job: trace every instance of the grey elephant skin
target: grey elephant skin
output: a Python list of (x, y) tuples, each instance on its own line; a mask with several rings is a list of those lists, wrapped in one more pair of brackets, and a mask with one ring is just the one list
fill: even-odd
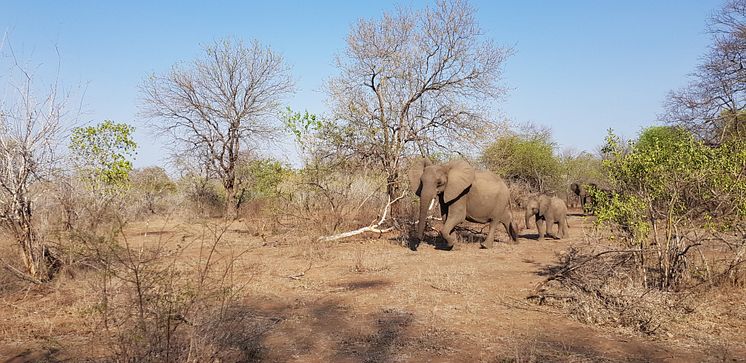
[[(565, 203), (562, 199), (545, 195), (541, 195), (530, 199), (526, 202), (525, 220), (526, 228), (529, 228), (531, 216), (535, 217), (535, 222), (538, 232), (538, 237), (540, 240), (544, 238), (545, 234), (550, 234), (560, 239), (567, 235), (569, 226), (567, 220), (567, 207)], [(559, 225), (557, 234), (551, 233), (555, 224)]]
[(589, 193), (589, 188), (595, 188), (598, 186), (594, 183), (585, 183), (575, 182), (570, 185), (571, 190), (579, 199), (581, 205), (581, 209), (585, 214), (586, 210), (586, 204), (590, 207), (592, 202), (591, 197)]
[(409, 169), (408, 175), (412, 191), (420, 197), (419, 218), (417, 229), (417, 242), (411, 246), (415, 249), (424, 236), (424, 231), (429, 207), (433, 198), (438, 197), (440, 203), (443, 226), (441, 233), (448, 245), (448, 249), (452, 249), (456, 243), (457, 237), (453, 230), (457, 225), (465, 221), (485, 224), (489, 224), (489, 231), (486, 238), (481, 246), (489, 248), (493, 245), (495, 229), (498, 224), (503, 224), (512, 241), (517, 241), (516, 229), (512, 221), (512, 216), (509, 203), (509, 190), (505, 182), (491, 171), (477, 170), (465, 160), (455, 160), (442, 164), (435, 165), (427, 159), (414, 160)]

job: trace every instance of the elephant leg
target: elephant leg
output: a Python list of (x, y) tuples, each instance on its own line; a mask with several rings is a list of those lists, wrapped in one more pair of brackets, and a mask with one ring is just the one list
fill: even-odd
[(550, 218), (549, 218), (545, 220), (546, 230), (546, 234), (547, 236), (551, 236), (551, 238), (555, 238), (556, 236), (557, 235), (553, 232), (554, 230), (554, 226), (556, 222), (554, 219)]
[(446, 240), (448, 247), (452, 249), (456, 243), (457, 237), (455, 233), (453, 233), (455, 226), (464, 221), (466, 216), (466, 212), (465, 208), (458, 208), (450, 207), (448, 213), (448, 218), (444, 222), (443, 228), (441, 233)]
[(494, 220), (492, 220), (489, 225), (489, 230), (486, 238), (482, 244), (482, 246), (488, 249), (492, 248), (493, 247), (494, 239), (494, 234), (497, 224), (501, 222), (500, 221)]
[(545, 235), (545, 224), (546, 224), (544, 220), (541, 220), (537, 219), (536, 222), (537, 229), (538, 233), (538, 240), (540, 240), (544, 239)]
[(568, 226), (566, 217), (562, 217), (559, 222), (560, 238), (562, 238), (566, 237), (568, 232), (567, 229)]
[(509, 213), (505, 213), (501, 219), (500, 222), (505, 228), (508, 235), (509, 240), (513, 243), (517, 243), (517, 236), (516, 231), (512, 222), (512, 215)]

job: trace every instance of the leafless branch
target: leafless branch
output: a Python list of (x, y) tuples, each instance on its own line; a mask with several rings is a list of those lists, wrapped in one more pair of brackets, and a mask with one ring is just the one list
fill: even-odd
[(405, 193), (393, 200), (389, 197), (388, 202), (384, 208), (383, 212), (379, 221), (368, 226), (360, 228), (356, 230), (346, 232), (334, 235), (321, 237), (317, 240), (324, 242), (325, 241), (331, 241), (345, 238), (353, 236), (367, 232), (380, 233), (385, 233), (393, 230), (393, 227), (382, 229), (379, 227), (383, 225), (387, 218), (392, 205), (405, 196)]
[(188, 150), (204, 157), (210, 168), (220, 177), (228, 195), (226, 208), (230, 214), (236, 205), (236, 167), (241, 152), (272, 138), (276, 130), (275, 122), (282, 97), (292, 92), (293, 83), (281, 55), (255, 41), (248, 46), (239, 41), (224, 39), (205, 47), (203, 56), (187, 66), (180, 64), (173, 66), (170, 72), (163, 75), (153, 75), (144, 81), (141, 87), (143, 98), (142, 115), (150, 120), (155, 132), (171, 137), (182, 151)]
[[(6, 43), (4, 37), (2, 46), (7, 46), (12, 64), (8, 76), (7, 85), (11, 91), (10, 99), (0, 102), (0, 224), (16, 241), (20, 248), (20, 255), (25, 274), (29, 281), (43, 281), (47, 279), (45, 266), (52, 257), (37, 234), (33, 220), (34, 201), (39, 195), (32, 188), (36, 183), (47, 180), (52, 174), (57, 160), (56, 149), (58, 138), (62, 128), (62, 120), (65, 116), (65, 107), (69, 94), (59, 92), (57, 79), (45, 90), (41, 91), (37, 89), (33, 73), (21, 64), (10, 43)], [(22, 272), (5, 263), (7, 269), (17, 274)]]
[(404, 155), (416, 154), (425, 149), (449, 148), (467, 135), (472, 142), (477, 133), (490, 123), (484, 104), (500, 97), (506, 90), (499, 84), (503, 63), (511, 53), (511, 49), (499, 48), (483, 37), (475, 18), (475, 9), (462, 0), (443, 0), (422, 11), (413, 11), (401, 8), (394, 14), (385, 13), (380, 19), (360, 20), (350, 31), (345, 52), (336, 59), (340, 73), (328, 83), (327, 88), (331, 101), (334, 122), (339, 126), (337, 131), (353, 130), (339, 137), (328, 138), (334, 149), (351, 150), (351, 154), (383, 168), (387, 175), (387, 193), (393, 200), (398, 194), (399, 172)]

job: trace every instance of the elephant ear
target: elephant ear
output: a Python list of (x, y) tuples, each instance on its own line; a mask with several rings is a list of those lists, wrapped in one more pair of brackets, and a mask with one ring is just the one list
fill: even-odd
[(551, 198), (547, 196), (543, 195), (542, 195), (538, 197), (537, 202), (538, 200), (537, 206), (540, 214), (545, 214), (548, 210), (551, 204)]
[(410, 164), (407, 174), (409, 182), (409, 186), (412, 193), (415, 193), (419, 198), (420, 194), (420, 186), (421, 184), (420, 179), (423, 173), (424, 168), (428, 166), (432, 165), (432, 163), (429, 159), (425, 158), (420, 158), (413, 160)]
[(469, 163), (464, 160), (454, 160), (444, 165), (447, 170), (447, 176), (448, 180), (444, 192), (444, 200), (447, 204), (456, 198), (466, 189), (471, 186), (475, 178), (475, 170)]

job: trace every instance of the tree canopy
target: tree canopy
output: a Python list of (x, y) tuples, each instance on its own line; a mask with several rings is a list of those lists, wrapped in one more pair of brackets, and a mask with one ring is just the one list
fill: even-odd
[(226, 191), (226, 215), (235, 217), (238, 202), (236, 169), (241, 152), (255, 149), (272, 137), (278, 128), (275, 122), (278, 118), (282, 98), (293, 91), (293, 83), (288, 70), (281, 55), (256, 41), (249, 45), (229, 39), (223, 39), (206, 46), (203, 55), (189, 64), (177, 64), (167, 74), (150, 76), (142, 85), (144, 100), (142, 114), (150, 119), (156, 130), (171, 137), (180, 151), (196, 154), (219, 177)]
[(134, 127), (124, 123), (116, 123), (108, 119), (97, 125), (73, 128), (71, 136), (70, 148), (76, 165), (87, 184), (94, 189), (102, 189), (112, 190), (124, 187), (129, 183), (129, 174), (133, 167), (130, 158), (134, 155), (137, 145), (133, 139)]
[(503, 95), (504, 89), (500, 84), (503, 62), (512, 53), (509, 49), (497, 47), (488, 39), (484, 38), (477, 22), (475, 9), (463, 1), (439, 1), (433, 6), (420, 11), (400, 8), (393, 14), (386, 13), (378, 19), (360, 19), (350, 30), (345, 51), (337, 57), (338, 75), (332, 78), (327, 87), (332, 109), (332, 122), (326, 130), (324, 139), (336, 143), (335, 147), (350, 156), (381, 167), (387, 175), (387, 192), (392, 199), (396, 197), (403, 157), (409, 154), (428, 154), (440, 148), (450, 148), (461, 140), (472, 142), (491, 124), (484, 105)]

